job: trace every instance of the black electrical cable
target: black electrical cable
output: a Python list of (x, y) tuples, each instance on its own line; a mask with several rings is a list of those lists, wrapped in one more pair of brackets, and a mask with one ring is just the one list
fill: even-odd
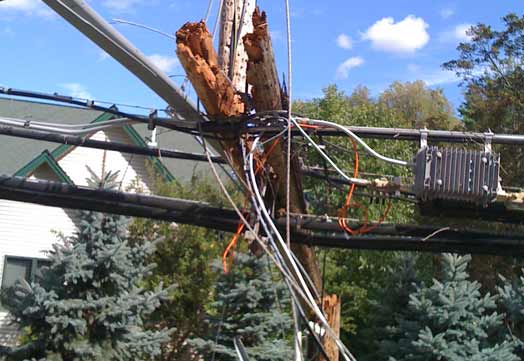
[[(195, 122), (186, 121), (165, 117), (159, 117), (153, 114), (148, 116), (120, 111), (116, 106), (107, 107), (96, 105), (94, 101), (86, 100), (78, 100), (72, 97), (58, 94), (52, 94), (29, 91), (3, 87), (0, 87), (0, 94), (19, 97), (31, 98), (63, 103), (73, 105), (84, 108), (111, 114), (121, 118), (127, 118), (142, 123), (154, 126), (159, 126), (193, 135), (199, 135)], [(231, 138), (219, 136), (212, 134), (206, 134), (206, 138), (212, 139), (227, 140)]]
[[(365, 138), (391, 140), (420, 141), (423, 134), (427, 134), (427, 140), (433, 142), (462, 143), (483, 143), (488, 141), (493, 144), (524, 145), (524, 135), (514, 134), (498, 134), (474, 132), (435, 130), (426, 130), (398, 128), (365, 127), (357, 126), (346, 127), (361, 138)], [(240, 133), (252, 133), (259, 134), (263, 131), (269, 135), (277, 134), (285, 128), (287, 123), (287, 111), (267, 111), (233, 118), (221, 119), (212, 118), (215, 121), (201, 122), (202, 128), (207, 138), (213, 138), (208, 133), (228, 134), (231, 138), (222, 138), (222, 140), (237, 139), (236, 135)], [(96, 105), (94, 101), (84, 100), (78, 100), (72, 97), (56, 94), (43, 93), (4, 87), (0, 87), (0, 94), (60, 102), (100, 111), (146, 123), (152, 122), (150, 118), (146, 116), (119, 111), (116, 107), (104, 107)], [(197, 126), (195, 122), (158, 117), (153, 118), (156, 125), (198, 136)], [(342, 131), (335, 129), (315, 129), (314, 134), (324, 136), (343, 136)], [(298, 130), (292, 130), (292, 136), (302, 136)]]
[[(99, 190), (57, 182), (52, 182), (0, 175), (0, 199), (34, 203), (63, 208), (91, 210), (195, 225), (230, 232), (234, 232), (238, 226), (238, 215), (233, 210), (210, 206), (205, 203), (155, 196), (105, 190)], [(438, 252), (475, 253), (507, 255), (524, 255), (524, 235), (511, 234), (507, 235), (453, 228), (446, 229), (438, 233), (442, 229), (434, 226), (390, 224), (382, 224), (367, 235), (363, 236), (349, 236), (341, 231), (335, 222), (326, 222), (324, 217), (301, 215), (292, 215), (293, 243), (306, 244), (313, 246), (358, 249)], [(285, 227), (285, 218), (280, 218), (275, 221), (281, 228)], [(358, 227), (358, 223), (351, 226)]]
[[(151, 147), (141, 147), (119, 142), (110, 142), (94, 140), (87, 137), (60, 134), (33, 130), (8, 126), (0, 126), (0, 134), (10, 136), (41, 141), (85, 147), (90, 148), (107, 150), (139, 155), (168, 158), (199, 161), (207, 161), (207, 157), (202, 154), (189, 153), (185, 152), (161, 148)], [(214, 162), (222, 164), (228, 164), (222, 157), (214, 156), (212, 158)]]

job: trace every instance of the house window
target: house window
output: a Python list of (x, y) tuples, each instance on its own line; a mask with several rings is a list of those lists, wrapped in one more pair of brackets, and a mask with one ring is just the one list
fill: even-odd
[(42, 267), (49, 265), (49, 260), (43, 259), (9, 256), (5, 256), (4, 268), (2, 278), (2, 289), (8, 288), (16, 284), (17, 281), (24, 279), (29, 282), (35, 281)]

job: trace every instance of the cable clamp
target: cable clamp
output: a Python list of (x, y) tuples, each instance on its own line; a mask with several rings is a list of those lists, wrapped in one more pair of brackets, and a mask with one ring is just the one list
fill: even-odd
[(155, 108), (154, 110), (151, 110), (148, 117), (148, 130), (154, 130), (156, 127), (156, 119), (158, 116), (158, 112)]
[(428, 146), (428, 142), (427, 144), (428, 138), (429, 130), (426, 128), (419, 130), (420, 134), (420, 147), (421, 149), (429, 147)]
[(492, 151), (492, 141), (494, 134), (491, 130), (492, 129), (488, 129), (488, 132), (485, 132), (484, 135), (484, 152), (487, 153), (491, 153)]

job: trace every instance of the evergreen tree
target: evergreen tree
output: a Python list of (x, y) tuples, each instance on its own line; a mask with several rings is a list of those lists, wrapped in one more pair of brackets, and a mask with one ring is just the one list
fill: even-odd
[(434, 280), (431, 287), (418, 287), (416, 291), (410, 295), (409, 308), (406, 314), (398, 323), (399, 332), (403, 335), (395, 347), (390, 347), (391, 360), (407, 360), (411, 361), (446, 360), (454, 361), (465, 360), (519, 360), (514, 353), (515, 343), (511, 341), (502, 341), (499, 336), (503, 325), (503, 315), (496, 313), (495, 297), (489, 294), (481, 295), (479, 283), (468, 279), (467, 267), (471, 257), (448, 254), (443, 254), (442, 281)]
[(390, 356), (397, 353), (399, 346), (399, 342), (403, 337), (404, 330), (399, 327), (399, 322), (403, 319), (409, 316), (410, 309), (407, 306), (409, 302), (411, 294), (415, 292), (421, 284), (418, 264), (419, 255), (409, 252), (405, 252), (397, 254), (397, 263), (396, 267), (389, 270), (391, 275), (388, 286), (384, 288), (378, 299), (374, 304), (375, 316), (373, 323), (374, 336), (378, 339), (377, 352), (370, 355), (365, 355), (365, 360), (388, 360)]
[[(176, 284), (176, 288), (169, 293), (169, 297), (148, 318), (147, 325), (154, 328), (161, 326), (170, 328), (177, 327), (171, 334), (171, 340), (162, 346), (162, 355), (157, 359), (162, 361), (199, 360), (198, 356), (193, 357), (193, 351), (186, 340), (203, 336), (206, 329), (204, 321), (206, 308), (212, 300), (214, 286), (219, 273), (210, 266), (211, 262), (222, 254), (229, 239), (224, 238), (222, 232), (194, 226), (138, 218), (129, 226), (130, 238), (139, 243), (152, 239), (161, 238), (161, 242), (149, 259), (157, 266), (151, 275), (144, 280), (144, 287), (152, 291), (160, 284), (169, 285)], [(227, 206), (221, 192), (216, 192), (216, 184), (212, 183), (206, 175), (198, 173), (193, 175), (188, 183), (169, 182), (165, 183), (162, 178), (154, 184), (154, 193), (162, 196), (196, 200), (206, 202), (218, 207)]]
[(500, 300), (507, 313), (506, 324), (511, 334), (518, 346), (516, 352), (522, 360), (524, 357), (524, 276), (521, 276), (512, 281), (500, 275), (503, 285), (497, 289), (500, 296)]
[[(274, 281), (268, 267), (267, 259), (240, 253), (236, 255), (233, 268), (230, 273), (221, 275), (217, 282), (215, 290), (215, 300), (211, 305), (211, 311), (206, 319), (209, 327), (207, 338), (193, 339), (191, 343), (206, 360), (227, 361), (237, 361), (233, 340), (236, 336), (240, 337), (245, 346), (251, 360), (262, 361), (280, 361), (289, 360), (293, 352), (289, 344), (285, 340), (293, 322), (285, 312), (289, 307), (289, 300), (285, 298), (285, 288), (282, 283)], [(217, 262), (215, 268), (221, 269)]]
[[(26, 281), (1, 294), (3, 303), (25, 333), (21, 346), (2, 350), (9, 360), (41, 359), (62, 361), (83, 360), (149, 360), (159, 353), (161, 344), (169, 337), (169, 330), (144, 330), (143, 318), (157, 308), (166, 291), (160, 286), (153, 292), (146, 292), (140, 287), (143, 277), (150, 273), (154, 266), (143, 262), (154, 250), (154, 244), (132, 245), (127, 240), (127, 220), (122, 216), (82, 211), (79, 215), (78, 231), (70, 238), (61, 237), (62, 242), (55, 244), (49, 254), (49, 266), (42, 270), (40, 280), (30, 285)], [(114, 184), (117, 174), (106, 174), (102, 179), (94, 179), (89, 183), (93, 186), (106, 187)]]

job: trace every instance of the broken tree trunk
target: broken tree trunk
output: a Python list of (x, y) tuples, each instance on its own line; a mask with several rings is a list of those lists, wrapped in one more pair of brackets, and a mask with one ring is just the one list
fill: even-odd
[(182, 65), (187, 75), (207, 112), (211, 116), (237, 116), (243, 113), (245, 108), (244, 103), (222, 70), (219, 64), (217, 55), (213, 47), (212, 38), (206, 27), (205, 23), (203, 21), (196, 23), (187, 23), (176, 33), (177, 41), (177, 54)]
[[(187, 75), (206, 111), (209, 116), (214, 117), (220, 116), (227, 117), (239, 116), (244, 113), (245, 107), (244, 102), (220, 67), (217, 54), (214, 49), (211, 35), (207, 29), (205, 23), (202, 21), (197, 23), (186, 23), (176, 32), (177, 42), (177, 55)], [(240, 151), (237, 141), (227, 140), (220, 143), (238, 176), (243, 180), (243, 165)]]

